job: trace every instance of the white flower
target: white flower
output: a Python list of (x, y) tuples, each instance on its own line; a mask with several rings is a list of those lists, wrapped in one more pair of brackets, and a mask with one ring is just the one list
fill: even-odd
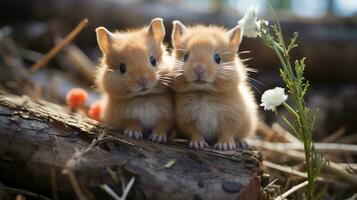
[(277, 106), (278, 106), (285, 102), (287, 99), (288, 98), (286, 94), (285, 93), (284, 88), (279, 87), (275, 87), (277, 88), (266, 90), (263, 94), (261, 100), (262, 104), (261, 102), (260, 106), (264, 107), (264, 110), (268, 110), (275, 111)]
[(244, 16), (241, 20), (238, 21), (238, 23), (243, 30), (243, 35), (247, 37), (255, 38), (257, 37), (259, 33), (258, 33), (260, 25), (260, 23), (257, 19), (256, 15), (257, 11), (257, 8), (252, 6), (246, 11), (246, 12)]

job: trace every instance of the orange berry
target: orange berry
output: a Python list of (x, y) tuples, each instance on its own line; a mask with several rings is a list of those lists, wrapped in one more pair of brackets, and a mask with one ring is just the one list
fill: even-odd
[(89, 110), (88, 113), (89, 117), (95, 120), (100, 121), (101, 111), (102, 110), (101, 103), (100, 101), (97, 101), (95, 102), (91, 105)]
[(87, 100), (88, 96), (87, 92), (83, 89), (79, 88), (73, 88), (67, 93), (66, 98), (67, 105), (72, 109), (76, 109), (85, 104)]

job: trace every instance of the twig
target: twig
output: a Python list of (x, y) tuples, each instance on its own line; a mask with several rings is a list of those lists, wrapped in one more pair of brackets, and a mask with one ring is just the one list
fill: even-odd
[(123, 192), (122, 196), (120, 197), (106, 184), (101, 185), (100, 188), (102, 189), (109, 195), (114, 199), (117, 200), (125, 200), (131, 189), (134, 183), (135, 179), (136, 178), (132, 177), (128, 184), (128, 185), (125, 186), (124, 182), (122, 182)]
[(31, 67), (28, 71), (28, 72), (30, 75), (34, 73), (38, 70), (46, 65), (58, 52), (75, 38), (83, 29), (85, 27), (88, 25), (88, 19), (84, 19), (60, 42), (51, 49), (43, 58), (39, 60), (33, 65)]
[(110, 188), (107, 184), (103, 184), (99, 186), (101, 187), (100, 188), (103, 190), (110, 196), (114, 199), (117, 200), (121, 200), (121, 198)]
[(111, 140), (120, 142), (121, 143), (127, 144), (133, 146), (135, 146), (135, 144), (133, 143), (120, 138), (111, 136), (110, 135), (106, 137), (107, 140)]
[(294, 142), (300, 143), (300, 141), (294, 136), (289, 132), (287, 131), (282, 127), (279, 124), (275, 123), (272, 126), (272, 128), (269, 126), (264, 122), (259, 122), (258, 127), (258, 132), (262, 134), (264, 138), (273, 139), (277, 137), (280, 140), (278, 141), (289, 142), (296, 143)]
[[(275, 145), (275, 143), (268, 142), (264, 141), (259, 141), (255, 140), (255, 144), (253, 140), (249, 139), (249, 141), (247, 138), (247, 142), (251, 145), (258, 148), (261, 148), (285, 155), (298, 161), (305, 161), (305, 157), (304, 153), (297, 151), (289, 149), (285, 149), (283, 146)], [(355, 186), (357, 186), (357, 176), (347, 173), (345, 169), (343, 169), (343, 167), (338, 164), (331, 161), (329, 161), (329, 164), (323, 166), (323, 169), (335, 175), (343, 180)]]
[[(289, 166), (284, 166), (267, 161), (263, 161), (262, 164), (267, 167), (269, 168), (293, 175), (304, 178), (307, 178), (307, 173), (298, 171)], [(348, 184), (344, 183), (334, 180), (326, 179), (322, 177), (317, 177), (316, 180), (320, 182), (331, 183), (338, 185), (341, 187), (348, 187)]]
[(104, 136), (106, 135), (104, 133), (100, 133), (97, 138), (92, 141), (90, 145), (86, 148), (82, 150), (75, 149), (75, 152), (69, 160), (68, 159), (65, 165), (65, 170), (64, 168), (63, 173), (67, 173), (66, 172), (67, 169), (71, 169), (73, 170), (83, 159), (84, 154), (88, 153), (91, 150), (100, 142), (106, 139)]
[(168, 168), (167, 169), (171, 167), (175, 164), (176, 160), (174, 159), (171, 160), (167, 163), (165, 164), (164, 168)]
[(287, 197), (294, 192), (304, 187), (308, 184), (308, 181), (305, 181), (301, 183), (295, 186), (294, 186), (290, 189), (281, 195), (275, 198), (275, 200), (282, 200)]
[[(265, 166), (276, 170), (297, 176), (304, 178), (307, 178), (307, 174), (306, 173), (295, 170), (293, 168), (280, 165), (267, 161), (266, 162), (265, 160), (261, 163)], [(320, 181), (327, 181), (321, 177), (320, 177), (316, 179)]]
[(128, 184), (125, 188), (125, 189), (121, 198), (123, 200), (125, 200), (134, 183), (135, 179), (136, 178), (132, 177)]
[(85, 200), (87, 199), (85, 195), (83, 194), (82, 190), (81, 190), (77, 180), (72, 170), (70, 169), (68, 169), (65, 171), (68, 177), (75, 192), (75, 193), (77, 196), (79, 200)]
[[(357, 145), (348, 144), (332, 143), (314, 143), (316, 149), (325, 152), (333, 153), (342, 152), (346, 152), (354, 154), (357, 154)], [(274, 142), (274, 143), (266, 141), (250, 139), (249, 141), (254, 145), (259, 145), (259, 143), (271, 143), (283, 149), (296, 150), (302, 151), (304, 147), (303, 146), (301, 143), (280, 143)]]
[(75, 149), (75, 152), (70, 159), (66, 161), (65, 167), (62, 171), (62, 173), (67, 175), (76, 194), (79, 200), (85, 200), (87, 199), (86, 197), (81, 190), (77, 180), (73, 172), (73, 169), (75, 169), (83, 159), (84, 154), (88, 153), (88, 152), (96, 146), (99, 142), (104, 140), (104, 133), (102, 133), (95, 139), (94, 139), (88, 147), (82, 150)]
[(28, 196), (33, 197), (37, 199), (47, 200), (51, 200), (51, 199), (42, 195), (32, 192), (21, 189), (9, 187), (0, 185), (0, 188), (9, 192), (17, 193), (18, 194), (22, 194)]

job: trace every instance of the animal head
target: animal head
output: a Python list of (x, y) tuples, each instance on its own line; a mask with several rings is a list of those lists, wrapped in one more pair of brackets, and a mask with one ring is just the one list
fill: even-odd
[(175, 65), (173, 68), (173, 74), (175, 74), (174, 84), (173, 89), (179, 87), (185, 90), (219, 90), (223, 87), (228, 89), (229, 86), (236, 87), (239, 81), (244, 75), (242, 68), (241, 63), (236, 60), (238, 58), (236, 53), (242, 37), (241, 28), (237, 26), (230, 30), (227, 30), (221, 27), (211, 25), (207, 26), (199, 25), (191, 27), (187, 27), (177, 20), (173, 22), (172, 42), (174, 49), (175, 61)]
[(98, 82), (100, 88), (112, 96), (133, 96), (142, 95), (158, 91), (160, 83), (165, 83), (161, 79), (161, 73), (163, 57), (165, 49), (162, 43), (165, 34), (165, 30), (162, 18), (156, 18), (151, 21), (150, 25), (141, 29), (137, 30), (122, 32), (118, 32), (112, 33), (103, 27), (96, 28), (97, 40), (99, 47), (103, 54), (102, 65), (97, 82)]

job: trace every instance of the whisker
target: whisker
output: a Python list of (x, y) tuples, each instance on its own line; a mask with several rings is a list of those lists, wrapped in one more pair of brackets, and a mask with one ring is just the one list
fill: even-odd
[(246, 71), (249, 72), (257, 73), (261, 70), (254, 68), (250, 68), (246, 67)]
[(115, 70), (106, 68), (103, 69), (106, 71), (115, 72)]
[(263, 83), (253, 78), (249, 77), (246, 78), (249, 80), (251, 80), (265, 87), (266, 87), (266, 84)]
[(174, 50), (186, 52), (188, 51), (185, 49), (181, 49), (179, 48)]
[(251, 53), (251, 51), (242, 51), (237, 53), (240, 54), (238, 55), (243, 54)]
[(243, 62), (249, 61), (253, 59), (251, 56), (250, 58), (242, 59), (240, 60)]
[(262, 94), (260, 90), (252, 84), (248, 82), (249, 86), (250, 86), (256, 90), (259, 94)]

